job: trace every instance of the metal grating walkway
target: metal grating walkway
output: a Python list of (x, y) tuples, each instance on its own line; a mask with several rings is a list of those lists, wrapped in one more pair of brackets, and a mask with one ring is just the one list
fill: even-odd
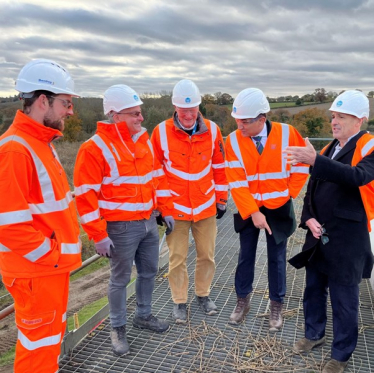
[[(288, 264), (287, 271), (287, 293), (284, 306), (285, 318), (283, 329), (276, 334), (268, 332), (268, 313), (269, 303), (267, 285), (267, 262), (265, 242), (265, 235), (261, 232), (257, 255), (256, 272), (250, 312), (242, 326), (235, 327), (228, 325), (227, 321), (235, 304), (236, 298), (233, 284), (239, 245), (238, 236), (234, 231), (232, 225), (232, 216), (229, 211), (218, 223), (218, 233), (216, 249), (216, 272), (212, 288), (211, 297), (216, 303), (220, 311), (218, 315), (206, 316), (200, 311), (194, 299), (193, 276), (195, 261), (194, 245), (191, 246), (188, 258), (188, 268), (190, 275), (189, 302), (189, 314), (190, 322), (185, 326), (178, 326), (172, 323), (171, 311), (173, 306), (167, 280), (164, 276), (167, 272), (167, 268), (160, 272), (157, 278), (153, 301), (153, 314), (170, 321), (172, 326), (168, 332), (162, 335), (134, 329), (131, 323), (135, 306), (135, 296), (131, 297), (128, 302), (128, 331), (127, 335), (132, 354), (124, 357), (116, 357), (111, 353), (110, 326), (107, 319), (92, 332), (67, 356), (61, 361), (60, 373), (77, 372), (151, 372), (210, 372), (320, 372), (323, 365), (330, 356), (330, 344), (332, 340), (331, 309), (327, 331), (327, 345), (307, 355), (294, 355), (291, 351), (291, 347), (297, 339), (303, 337), (302, 293), (304, 286), (304, 270), (296, 270)], [(374, 322), (373, 295), (369, 280), (361, 283), (360, 332), (357, 348), (345, 372), (374, 372)], [(288, 258), (300, 251), (304, 236), (304, 231), (299, 228), (289, 240)], [(302, 202), (297, 199), (296, 213), (299, 217)]]

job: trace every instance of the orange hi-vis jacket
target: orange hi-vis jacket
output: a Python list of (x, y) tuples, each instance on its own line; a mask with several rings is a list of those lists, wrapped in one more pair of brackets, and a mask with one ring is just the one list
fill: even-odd
[(81, 243), (79, 237), (79, 228), (76, 211), (66, 175), (51, 141), (63, 135), (59, 131), (45, 126), (35, 121), (21, 111), (17, 111), (13, 124), (9, 128), (0, 138), (0, 270), (3, 277), (31, 278), (69, 272), (81, 265)]
[(219, 127), (213, 122), (203, 119), (199, 112), (198, 118), (199, 124), (199, 130), (191, 136), (177, 126), (173, 117), (159, 124), (152, 133), (152, 142), (154, 146), (155, 155), (163, 165), (174, 201), (174, 208), (173, 217), (178, 220), (197, 221), (216, 215), (216, 203), (227, 204), (228, 186), (225, 174), (224, 163), (224, 146), (222, 137)]
[(273, 122), (263, 151), (260, 155), (250, 137), (243, 137), (239, 129), (233, 132), (226, 139), (226, 173), (232, 195), (241, 217), (245, 219), (255, 212), (259, 211), (260, 206), (264, 206), (269, 209), (276, 209), (285, 204), (291, 197), (296, 198), (303, 186), (309, 174), (309, 166), (302, 164), (290, 166), (282, 152), (287, 146), (305, 146), (305, 142), (295, 128), (287, 124)]
[[(352, 166), (356, 166), (364, 157), (370, 154), (374, 151), (374, 136), (368, 133), (366, 133), (359, 138), (356, 145), (351, 164)], [(371, 229), (371, 222), (374, 218), (374, 181), (370, 182), (370, 183), (360, 187), (359, 188), (365, 211), (367, 216), (368, 222), (368, 228), (370, 233)], [(320, 154), (323, 154), (329, 145), (328, 143), (321, 151)]]
[(90, 238), (97, 242), (107, 237), (106, 221), (125, 221), (149, 219), (153, 210), (157, 209), (164, 216), (172, 215), (173, 203), (168, 184), (160, 163), (155, 159), (152, 145), (145, 129), (137, 135), (136, 142), (131, 136), (125, 122), (117, 123), (98, 122), (96, 134), (83, 144), (78, 152), (74, 174), (75, 195), (82, 226)]

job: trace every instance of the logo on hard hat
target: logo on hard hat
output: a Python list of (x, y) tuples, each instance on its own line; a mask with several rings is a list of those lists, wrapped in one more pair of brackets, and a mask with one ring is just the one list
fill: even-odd
[(237, 109), (236, 107), (233, 107), (233, 112), (236, 113)]
[(191, 103), (191, 99), (188, 97), (186, 98), (185, 99), (185, 103)]
[(337, 108), (338, 107), (342, 106), (343, 102), (342, 101), (338, 101), (336, 104)]
[(51, 84), (49, 85), (54, 85), (54, 82), (48, 80), (42, 79), (39, 78), (38, 81), (42, 83)]
[(135, 101), (138, 101), (139, 99), (137, 95), (134, 95), (133, 97)]

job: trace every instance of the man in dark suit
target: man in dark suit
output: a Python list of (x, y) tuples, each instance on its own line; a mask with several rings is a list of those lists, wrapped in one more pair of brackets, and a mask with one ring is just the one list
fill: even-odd
[(282, 311), (286, 289), (286, 258), (287, 238), (295, 231), (296, 225), (292, 202), (292, 198), (296, 198), (305, 183), (308, 176), (309, 166), (303, 165), (292, 166), (288, 165), (282, 153), (286, 146), (305, 146), (304, 140), (295, 128), (287, 124), (272, 122), (266, 119), (266, 113), (270, 111), (270, 107), (265, 95), (261, 90), (254, 88), (248, 88), (239, 93), (234, 102), (232, 114), (238, 124), (238, 129), (229, 135), (226, 142), (226, 173), (233, 198), (239, 213), (235, 215), (234, 227), (236, 231), (240, 233), (240, 250), (235, 277), (235, 289), (237, 297), (236, 305), (229, 319), (229, 323), (235, 325), (243, 321), (250, 308), (250, 294), (253, 290), (256, 252), (260, 230), (265, 229), (267, 244), (269, 295), (270, 301), (269, 330), (276, 332), (283, 326)]
[(358, 335), (359, 284), (362, 278), (369, 278), (373, 267), (373, 256), (371, 250), (369, 235), (370, 220), (374, 218), (374, 182), (374, 136), (359, 130), (369, 114), (369, 103), (367, 98), (361, 91), (346, 91), (335, 99), (330, 109), (332, 116), (331, 124), (334, 140), (318, 155), (307, 138), (305, 147), (288, 147), (286, 151), (289, 163), (302, 162), (311, 165), (311, 174), (304, 202), (300, 226), (308, 230), (302, 252), (289, 260), (297, 268), (306, 267), (306, 286), (303, 299), (305, 323), (305, 337), (296, 342), (293, 349), (298, 353), (309, 351), (325, 342), (327, 296), (329, 288), (333, 317), (333, 339), (330, 359), (324, 367), (323, 373), (336, 373), (343, 372), (356, 346)]

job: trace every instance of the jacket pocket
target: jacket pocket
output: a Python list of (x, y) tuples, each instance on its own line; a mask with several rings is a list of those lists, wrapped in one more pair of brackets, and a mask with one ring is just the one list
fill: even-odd
[(203, 182), (199, 182), (199, 187), (202, 194), (207, 195), (213, 190), (215, 186), (213, 181), (211, 180)]
[(107, 224), (107, 231), (109, 235), (118, 235), (122, 234), (126, 232), (128, 227), (128, 222), (124, 221), (108, 221)]
[(356, 211), (348, 210), (340, 208), (335, 208), (334, 211), (334, 216), (344, 219), (351, 220), (359, 222), (363, 220), (364, 216), (364, 213), (360, 211)]
[(47, 325), (52, 323), (55, 319), (56, 311), (52, 311), (41, 313), (37, 313), (33, 314), (17, 310), (15, 317), (16, 324), (21, 328), (30, 330), (39, 328), (39, 327)]

